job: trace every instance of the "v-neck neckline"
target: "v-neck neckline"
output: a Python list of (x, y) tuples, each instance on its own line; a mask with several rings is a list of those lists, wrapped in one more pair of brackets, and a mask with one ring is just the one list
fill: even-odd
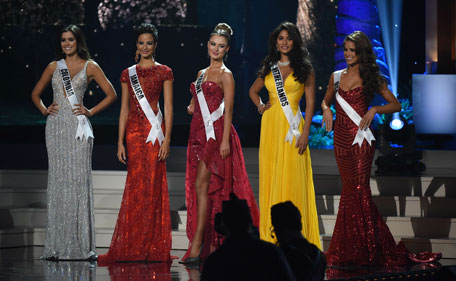
[(68, 67), (68, 71), (70, 74), (70, 80), (73, 81), (73, 79), (85, 69), (87, 65), (88, 61), (86, 61), (83, 67), (72, 77), (71, 76), (71, 72), (70, 72)]

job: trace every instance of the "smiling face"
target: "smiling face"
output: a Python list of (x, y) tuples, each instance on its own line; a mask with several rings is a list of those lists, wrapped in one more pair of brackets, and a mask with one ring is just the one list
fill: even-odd
[(356, 46), (354, 42), (350, 40), (346, 40), (348, 41), (345, 41), (343, 51), (344, 49), (344, 56), (348, 65), (355, 65), (358, 61), (358, 57), (356, 53)]
[(63, 53), (65, 53), (66, 56), (70, 56), (76, 54), (77, 52), (77, 41), (74, 35), (71, 31), (66, 31), (61, 34), (61, 38), (60, 43)]
[(278, 35), (276, 41), (276, 47), (279, 53), (286, 55), (293, 49), (293, 41), (289, 35), (288, 31), (286, 30), (282, 30)]
[(138, 38), (136, 46), (140, 56), (145, 58), (148, 59), (152, 58), (154, 54), (156, 46), (157, 45), (152, 34), (148, 33), (143, 33), (138, 36)]
[(225, 55), (228, 51), (229, 47), (227, 39), (223, 36), (218, 35), (214, 35), (209, 39), (208, 44), (208, 54), (212, 59), (217, 60), (222, 60)]

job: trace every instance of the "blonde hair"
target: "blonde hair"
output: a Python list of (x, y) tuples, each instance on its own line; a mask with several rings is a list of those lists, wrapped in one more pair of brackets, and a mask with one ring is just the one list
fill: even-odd
[(224, 23), (219, 23), (219, 25), (218, 23), (212, 32), (211, 31), (210, 37), (216, 35), (225, 37), (227, 39), (228, 45), (230, 44), (231, 36), (233, 35), (233, 31), (232, 29), (228, 24)]

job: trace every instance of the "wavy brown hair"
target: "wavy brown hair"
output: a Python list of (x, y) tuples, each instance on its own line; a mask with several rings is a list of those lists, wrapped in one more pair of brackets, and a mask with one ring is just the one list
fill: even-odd
[(357, 56), (359, 65), (359, 70), (360, 76), (362, 80), (363, 90), (367, 101), (370, 102), (377, 91), (384, 85), (385, 81), (384, 77), (380, 73), (379, 68), (376, 62), (376, 57), (373, 51), (372, 45), (369, 39), (366, 34), (360, 31), (355, 31), (345, 37), (344, 42), (344, 49), (345, 47), (345, 42), (352, 41), (355, 45), (355, 52)]
[(62, 50), (61, 41), (61, 37), (64, 32), (71, 32), (75, 37), (77, 45), (77, 52), (79, 56), (80, 57), (84, 60), (90, 60), (91, 58), (86, 42), (84, 33), (82, 31), (78, 26), (72, 24), (62, 29), (59, 35), (56, 48), (56, 60), (58, 60), (66, 58), (65, 54)]
[(293, 46), (288, 56), (290, 61), (290, 67), (294, 70), (293, 75), (300, 83), (304, 84), (308, 76), (313, 69), (310, 61), (308, 58), (309, 54), (308, 50), (304, 46), (304, 44), (296, 25), (290, 22), (284, 22), (280, 24), (270, 33), (268, 43), (268, 54), (264, 59), (261, 67), (257, 73), (257, 76), (264, 79), (269, 73), (273, 64), (280, 60), (280, 53), (276, 47), (278, 34), (283, 30), (287, 30), (290, 38), (293, 40)]

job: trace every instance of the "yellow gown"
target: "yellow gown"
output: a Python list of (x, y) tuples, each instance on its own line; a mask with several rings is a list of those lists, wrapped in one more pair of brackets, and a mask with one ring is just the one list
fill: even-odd
[[(303, 236), (310, 242), (321, 248), (317, 213), (310, 155), (308, 147), (302, 155), (299, 155), (298, 150), (295, 146), (297, 139), (293, 138), (292, 144), (285, 141), (289, 126), (279, 101), (272, 73), (268, 73), (264, 80), (265, 86), (269, 93), (270, 109), (266, 110), (262, 116), (259, 155), (259, 192), (260, 214), (260, 239), (275, 243), (276, 239), (271, 237), (272, 226), (270, 212), (271, 207), (275, 204), (290, 200), (300, 211), (302, 216)], [(284, 82), (284, 87), (294, 116), (298, 110), (299, 102), (304, 92), (304, 85), (297, 81), (291, 72)], [(301, 119), (298, 129), (302, 132), (305, 120)]]

